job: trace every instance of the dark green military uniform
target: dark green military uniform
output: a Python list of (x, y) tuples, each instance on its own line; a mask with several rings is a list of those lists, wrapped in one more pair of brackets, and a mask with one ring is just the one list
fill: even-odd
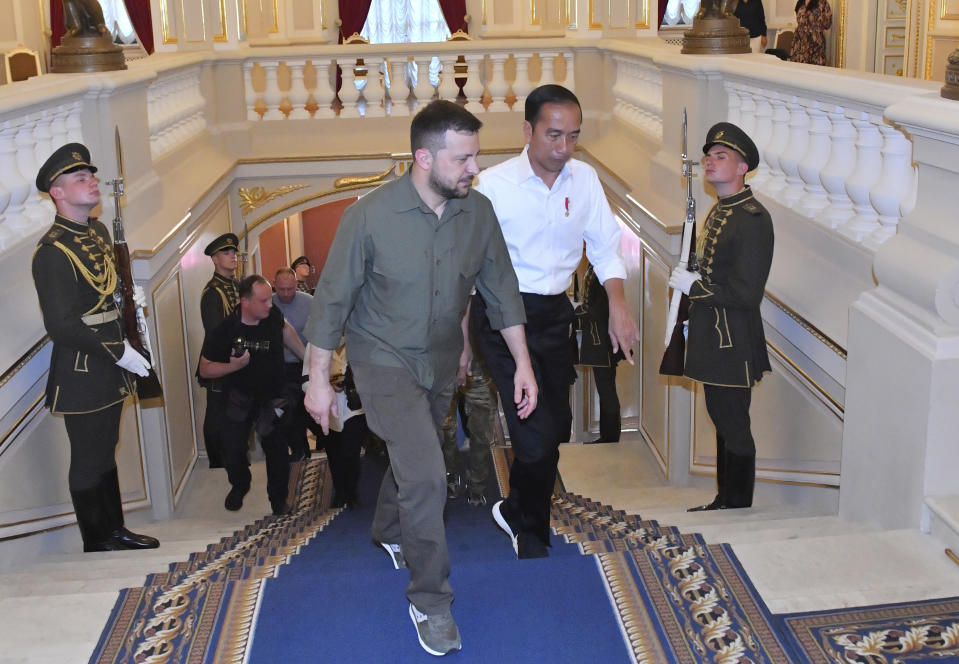
[[(238, 307), (238, 282), (234, 277), (221, 275), (215, 272), (202, 291), (200, 306), (205, 335), (208, 336), (228, 316)], [(226, 408), (226, 397), (220, 380), (209, 380), (201, 378), (197, 374), (200, 384), (207, 389), (206, 409), (203, 424), (204, 442), (210, 468), (223, 467), (220, 440), (222, 427), (220, 420)], [(205, 254), (209, 256), (225, 249), (238, 249), (238, 237), (232, 233), (225, 233), (209, 243), (205, 249)]]
[[(752, 388), (770, 368), (760, 310), (773, 257), (774, 233), (771, 218), (764, 206), (755, 199), (749, 186), (743, 185), (742, 191), (720, 198), (710, 211), (698, 236), (699, 278), (689, 286), (688, 330), (684, 375), (703, 383), (706, 408), (717, 432), (717, 495), (713, 502), (693, 510), (748, 507), (752, 505), (755, 476), (755, 445), (751, 432), (749, 411)], [(739, 152), (751, 171), (758, 166), (759, 154), (754, 143), (740, 128), (729, 123), (718, 123), (710, 129), (703, 151), (707, 153), (714, 145), (719, 144)]]
[[(52, 412), (63, 415), (71, 449), (69, 486), (85, 551), (156, 548), (158, 540), (131, 532), (125, 528), (115, 457), (123, 401), (137, 391), (134, 376), (116, 364), (126, 352), (122, 322), (114, 297), (119, 282), (110, 236), (105, 226), (94, 217), (78, 221), (57, 214), (52, 227), (41, 237), (32, 259), (32, 272), (44, 323), (53, 345), (45, 402)], [(40, 192), (49, 192), (61, 176), (83, 170), (95, 173), (87, 148), (79, 143), (66, 144), (51, 155), (39, 170), (35, 184)]]
[(621, 409), (616, 387), (616, 366), (624, 357), (622, 351), (613, 352), (608, 326), (609, 318), (609, 304), (607, 292), (596, 276), (592, 265), (590, 265), (584, 278), (584, 303), (578, 320), (582, 333), (579, 358), (579, 365), (592, 367), (593, 376), (599, 399), (599, 417), (600, 437), (589, 443), (618, 442), (621, 434)]

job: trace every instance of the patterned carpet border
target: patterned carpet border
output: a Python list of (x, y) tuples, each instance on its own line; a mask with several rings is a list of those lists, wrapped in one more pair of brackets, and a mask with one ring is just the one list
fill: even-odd
[(122, 590), (90, 660), (90, 664), (118, 664), (126, 662), (204, 664), (239, 664), (246, 661), (265, 579), (275, 575), (276, 569), (327, 526), (338, 512), (323, 509), (330, 501), (331, 483), (326, 459), (322, 457), (292, 464), (290, 486), (292, 514), (282, 517), (267, 517), (234, 533), (184, 562), (171, 564), (167, 572), (149, 575), (143, 587)]

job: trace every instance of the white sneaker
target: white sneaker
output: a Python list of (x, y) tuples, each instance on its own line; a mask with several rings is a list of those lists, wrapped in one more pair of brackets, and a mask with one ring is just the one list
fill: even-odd
[(407, 568), (407, 564), (404, 556), (402, 552), (401, 545), (397, 543), (389, 543), (376, 541), (376, 544), (383, 548), (390, 556), (395, 569)]
[(518, 556), (518, 543), (517, 536), (513, 531), (506, 519), (502, 513), (502, 507), (504, 503), (504, 500), (500, 500), (493, 505), (492, 512), (493, 518), (496, 523), (510, 538), (515, 552)]

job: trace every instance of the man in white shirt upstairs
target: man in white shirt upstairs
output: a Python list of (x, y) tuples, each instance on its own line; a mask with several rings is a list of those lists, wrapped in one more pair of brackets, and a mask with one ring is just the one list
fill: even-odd
[[(524, 133), (527, 145), (520, 155), (480, 173), (477, 189), (493, 202), (519, 283), (527, 314), (526, 335), (540, 396), (540, 407), (526, 420), (519, 419), (512, 404), (503, 404), (515, 457), (510, 472), (510, 495), (492, 507), (495, 521), (511, 539), (519, 559), (548, 556), (549, 539), (549, 507), (559, 456), (559, 444), (569, 440), (572, 422), (568, 390), (575, 377), (573, 350), (568, 338), (574, 312), (566, 293), (582, 254), (584, 240), (588, 258), (608, 294), (610, 306), (609, 332), (614, 353), (621, 348), (629, 362), (633, 364), (632, 347), (639, 339), (638, 328), (627, 310), (623, 283), (627, 273), (620, 252), (621, 229), (612, 214), (596, 172), (588, 165), (572, 158), (579, 137), (582, 118), (581, 106), (573, 93), (560, 85), (542, 85), (529, 94), (525, 103)], [(513, 394), (512, 374), (515, 370), (509, 351), (489, 325), (482, 297), (475, 295), (469, 313), (477, 350), (482, 354), (501, 394)]]

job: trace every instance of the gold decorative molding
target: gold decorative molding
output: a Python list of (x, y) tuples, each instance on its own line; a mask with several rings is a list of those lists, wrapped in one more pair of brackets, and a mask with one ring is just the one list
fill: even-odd
[(305, 188), (310, 185), (304, 184), (298, 184), (296, 185), (285, 185), (277, 188), (271, 191), (267, 191), (264, 187), (259, 186), (250, 188), (240, 187), (238, 191), (238, 195), (241, 201), (240, 209), (244, 217), (254, 210), (264, 205), (270, 201), (293, 191)]
[(641, 9), (642, 13), (642, 17), (641, 21), (637, 15), (637, 20), (634, 27), (637, 29), (646, 29), (650, 28), (650, 21), (649, 0), (639, 0), (637, 3), (637, 9)]
[(848, 22), (847, 18), (848, 4), (847, 0), (839, 0), (840, 9), (839, 14), (839, 28), (836, 64), (838, 68), (845, 68), (846, 37)]
[(813, 325), (807, 320), (767, 290), (764, 294), (765, 298), (786, 314), (831, 351), (838, 355), (844, 360), (848, 357), (845, 349)]
[[(811, 386), (813, 387), (820, 400), (827, 405), (831, 405), (837, 412), (844, 413), (844, 405), (836, 399), (821, 385), (817, 382), (795, 362), (781, 349), (767, 339), (766, 344), (780, 360)], [(802, 471), (788, 471), (791, 472), (804, 472)]]
[(376, 183), (383, 180), (393, 173), (396, 168), (396, 162), (387, 169), (379, 173), (368, 176), (346, 176), (338, 178), (334, 181), (334, 188), (339, 189), (357, 185), (367, 185)]
[(933, 28), (935, 23), (936, 5), (940, 2), (944, 12), (945, 4), (944, 0), (930, 0), (929, 5), (929, 12), (928, 23), (926, 27), (926, 37), (925, 60), (923, 79), (927, 80), (931, 80), (932, 76), (932, 63), (933, 41), (934, 37), (933, 32)]
[(8, 369), (0, 377), (0, 387), (6, 385), (12, 378), (16, 374), (25, 367), (28, 362), (39, 353), (42, 349), (50, 340), (49, 335), (45, 335), (35, 344)]
[(225, 0), (219, 0), (219, 9), (221, 33), (213, 36), (213, 41), (221, 43), (228, 41), (228, 34), (226, 17), (225, 6)]
[(530, 25), (541, 25), (541, 19), (537, 16), (536, 9), (536, 0), (530, 0)]
[(161, 0), (160, 4), (161, 12), (161, 35), (163, 44), (174, 44), (178, 42), (178, 38), (176, 36), (172, 36), (170, 31), (169, 10), (168, 3), (172, 0)]
[(595, 20), (595, 15), (594, 0), (589, 0), (588, 5), (588, 29), (593, 30), (602, 29), (603, 25)]

